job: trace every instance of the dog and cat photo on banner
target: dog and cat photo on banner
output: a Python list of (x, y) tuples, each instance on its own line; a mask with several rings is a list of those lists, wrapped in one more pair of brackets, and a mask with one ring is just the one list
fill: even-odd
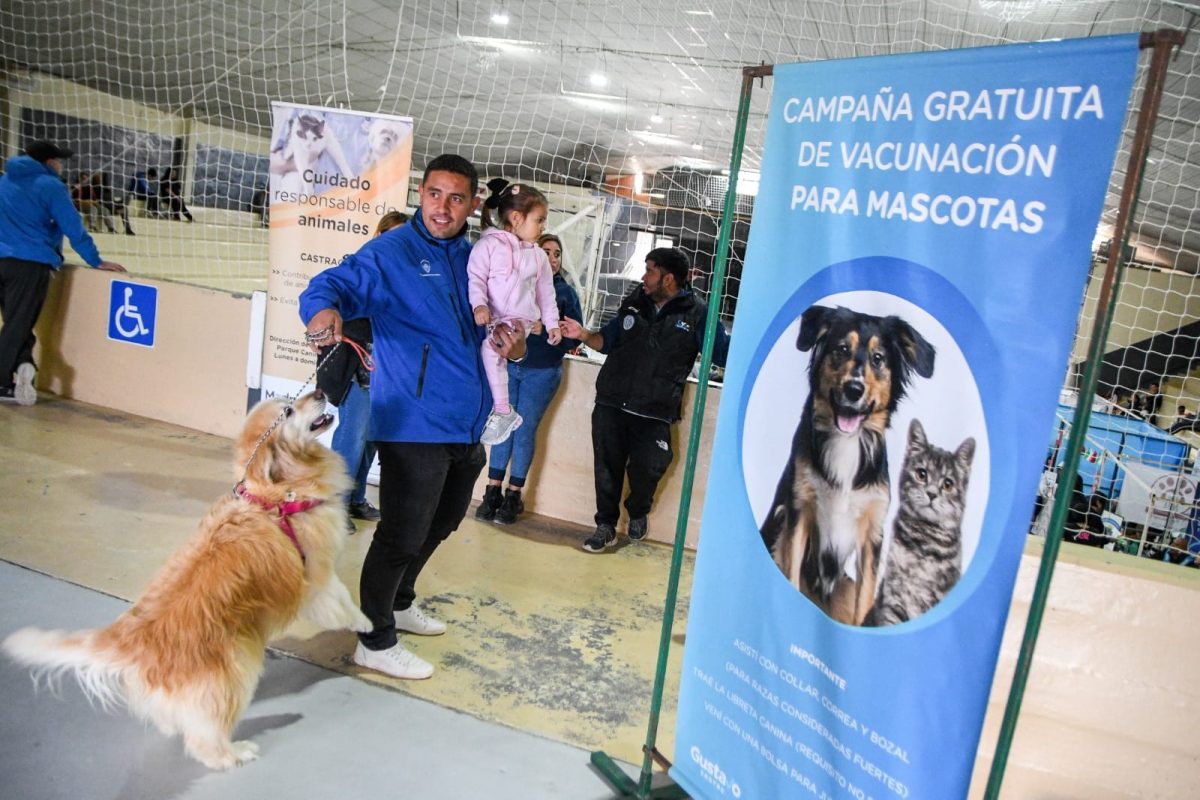
[(1066, 366), (1097, 229), (1137, 66), (1138, 36), (1137, 35), (775, 66), (762, 167), (718, 422), (689, 613), (672, 775), (693, 797), (941, 798), (966, 797), (1024, 539)]

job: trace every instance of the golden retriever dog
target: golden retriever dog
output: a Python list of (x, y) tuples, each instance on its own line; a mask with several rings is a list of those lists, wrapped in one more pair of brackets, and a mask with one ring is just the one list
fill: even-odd
[(311, 392), (291, 405), (281, 399), (264, 400), (251, 411), (235, 446), (235, 479), (243, 479), (235, 491), (217, 501), (202, 520), (197, 533), (173, 555), (134, 604), (108, 627), (71, 633), (25, 628), (10, 635), (2, 644), (9, 656), (53, 682), (64, 673), (73, 673), (86, 693), (106, 707), (124, 703), (132, 713), (155, 724), (165, 735), (181, 734), (187, 753), (212, 769), (227, 769), (257, 757), (258, 747), (251, 741), (232, 742), (231, 735), (261, 676), (266, 644), (300, 616), (325, 629), (371, 630), (371, 626), (333, 570), (346, 534), (342, 495), (351, 487), (341, 459), (315, 439), (332, 421), (323, 398)]
[[(879, 317), (846, 309), (813, 305), (803, 313), (796, 347), (802, 352), (813, 351), (808, 365), (809, 392), (792, 444), (791, 452), (760, 534), (775, 563), (791, 583), (833, 620), (861, 626), (874, 603), (884, 520), (890, 503), (890, 482), (884, 434), (913, 374), (929, 379), (934, 370), (935, 350), (913, 327), (897, 316)], [(853, 557), (857, 575), (852, 579), (845, 570)]]

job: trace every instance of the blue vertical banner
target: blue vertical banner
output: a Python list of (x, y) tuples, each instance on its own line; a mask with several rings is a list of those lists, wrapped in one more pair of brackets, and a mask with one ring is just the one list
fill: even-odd
[(693, 586), (681, 684), (673, 777), (696, 798), (950, 798), (966, 796), (1011, 595), (1088, 270), (1095, 235), (1137, 65), (1137, 35), (776, 66), (762, 168), (720, 412)]

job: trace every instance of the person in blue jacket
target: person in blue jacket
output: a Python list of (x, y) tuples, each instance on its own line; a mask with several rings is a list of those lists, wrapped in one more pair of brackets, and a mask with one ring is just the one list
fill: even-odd
[(0, 314), (4, 318), (0, 332), (0, 402), (33, 405), (36, 401), (34, 349), (36, 338), (33, 331), (47, 295), (51, 276), (63, 263), (62, 242), (65, 233), (75, 250), (89, 266), (108, 271), (125, 272), (119, 263), (102, 260), (73, 203), (68, 189), (61, 179), (63, 160), (72, 156), (74, 151), (43, 139), (29, 143), (24, 153), (7, 159), (4, 174), (0, 179)]
[[(467, 294), (467, 218), (477, 209), (478, 174), (473, 164), (458, 155), (440, 155), (428, 164), (419, 189), (420, 207), (409, 224), (373, 239), (338, 265), (315, 276), (300, 297), (300, 313), (314, 346), (340, 341), (342, 319), (370, 318), (376, 367), (370, 391), (372, 432), (380, 462), (380, 520), (363, 565), (360, 583), (360, 606), (375, 628), (359, 635), (354, 663), (401, 679), (420, 679), (432, 676), (433, 666), (398, 644), (397, 629), (424, 636), (445, 633), (445, 624), (426, 615), (414, 602), (416, 579), (438, 546), (462, 521), (486, 458), (479, 439), (492, 404), (479, 350), (486, 329), (475, 325)], [(525, 349), (522, 333), (500, 326), (492, 333), (495, 349), (509, 359), (522, 359)]]

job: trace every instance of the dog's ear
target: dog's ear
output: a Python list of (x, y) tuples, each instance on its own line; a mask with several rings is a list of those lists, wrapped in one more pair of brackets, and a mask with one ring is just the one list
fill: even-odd
[(271, 473), (275, 465), (272, 451), (269, 443), (265, 442), (254, 453), (249, 463), (244, 466), (245, 480), (257, 483), (273, 483)]
[(799, 351), (806, 352), (811, 349), (823, 338), (830, 328), (831, 319), (836, 309), (815, 305), (805, 310), (801, 316), (801, 323), (796, 346)]
[(935, 348), (910, 325), (899, 317), (891, 316), (885, 319), (886, 327), (890, 329), (898, 345), (902, 361), (907, 367), (923, 378), (930, 378), (933, 372), (935, 357)]

